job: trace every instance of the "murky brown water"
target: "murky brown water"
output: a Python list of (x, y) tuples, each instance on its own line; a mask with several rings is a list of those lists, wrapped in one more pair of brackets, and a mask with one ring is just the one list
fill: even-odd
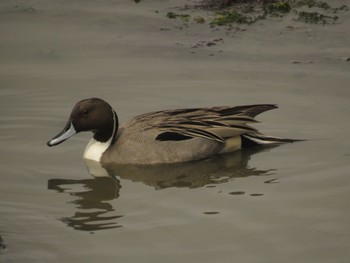
[[(340, 24), (324, 27), (297, 23), (289, 19), (268, 21), (248, 27), (246, 31), (227, 33), (224, 29), (212, 30), (206, 25), (194, 25), (180, 29), (182, 23), (164, 18), (172, 1), (144, 1), (137, 5), (131, 1), (4, 1), (0, 2), (0, 105), (1, 109), (0, 126), (0, 237), (0, 262), (281, 262), (348, 262), (350, 238), (350, 142), (348, 138), (350, 131), (350, 63), (344, 59), (350, 56), (350, 13), (344, 11)], [(85, 97), (102, 97), (116, 108), (121, 121), (138, 114), (154, 110), (173, 108), (261, 103), (278, 103), (279, 109), (263, 114), (257, 127), (268, 134), (284, 137), (307, 138), (311, 140), (256, 152), (248, 151), (191, 164), (142, 169), (138, 167), (107, 167), (110, 178), (95, 179), (87, 172), (98, 173), (99, 168), (84, 165), (82, 153), (90, 134), (81, 134), (54, 148), (48, 148), (45, 143), (62, 128), (74, 103)], [(214, 46), (201, 47), (201, 43), (219, 38)], [(288, 25), (298, 26), (294, 30), (288, 29)]]

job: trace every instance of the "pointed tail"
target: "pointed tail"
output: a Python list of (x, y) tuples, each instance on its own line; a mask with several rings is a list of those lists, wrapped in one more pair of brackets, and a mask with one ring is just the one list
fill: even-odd
[(247, 148), (258, 145), (269, 145), (287, 143), (291, 143), (299, 141), (303, 141), (305, 140), (295, 139), (283, 138), (271, 136), (267, 136), (260, 134), (243, 134), (245, 135), (241, 135), (242, 143), (242, 148)]

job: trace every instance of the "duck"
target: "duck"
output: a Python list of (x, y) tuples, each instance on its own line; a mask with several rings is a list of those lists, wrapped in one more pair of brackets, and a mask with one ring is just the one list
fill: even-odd
[(46, 143), (49, 147), (58, 145), (74, 135), (84, 131), (92, 132), (93, 136), (87, 145), (84, 152), (84, 159), (104, 163), (129, 164), (157, 164), (189, 162), (210, 158), (217, 155), (238, 151), (246, 148), (294, 142), (298, 140), (264, 135), (250, 125), (259, 122), (254, 118), (259, 114), (278, 107), (274, 104), (259, 104), (239, 106), (222, 106), (202, 108), (192, 108), (164, 110), (142, 114), (132, 118), (120, 126), (116, 111), (105, 100), (98, 98), (89, 98), (77, 102), (72, 110), (66, 125), (60, 133)]

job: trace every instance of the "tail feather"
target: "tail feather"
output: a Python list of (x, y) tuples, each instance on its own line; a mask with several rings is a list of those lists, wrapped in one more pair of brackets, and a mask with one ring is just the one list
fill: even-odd
[(287, 143), (291, 143), (296, 142), (302, 140), (295, 139), (283, 138), (271, 136), (267, 136), (260, 134), (243, 134), (245, 135), (241, 135), (242, 143), (242, 148), (247, 148), (258, 145), (269, 145)]
[(278, 108), (278, 106), (274, 104), (258, 104), (254, 105), (249, 105), (232, 107), (224, 108), (217, 111), (223, 116), (239, 115), (248, 116), (253, 118), (257, 115), (266, 111), (273, 109)]

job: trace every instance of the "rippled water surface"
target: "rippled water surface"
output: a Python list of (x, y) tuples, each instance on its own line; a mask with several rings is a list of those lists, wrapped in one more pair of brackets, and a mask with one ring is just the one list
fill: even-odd
[[(221, 28), (217, 30), (205, 25), (167, 19), (165, 15), (174, 4), (169, 1), (146, 1), (136, 4), (132, 1), (5, 1), (0, 2), (0, 105), (1, 109), (0, 124), (0, 262), (263, 262), (349, 262), (350, 223), (350, 121), (350, 62), (346, 60), (350, 55), (350, 12), (343, 12), (338, 24), (325, 26), (301, 24), (289, 18), (267, 20), (238, 31)], [(81, 155), (91, 134), (81, 134), (56, 147), (48, 148), (45, 142), (62, 129), (73, 105), (79, 100), (88, 97), (100, 97), (110, 102), (116, 110), (122, 122), (138, 114), (160, 109), (262, 103), (277, 103), (280, 108), (259, 116), (260, 124), (254, 125), (265, 133), (281, 137), (304, 138), (310, 140), (268, 149), (255, 149), (193, 163), (147, 167), (110, 165), (104, 167), (92, 162), (84, 162)], [(109, 177), (93, 178), (104, 174)]]

